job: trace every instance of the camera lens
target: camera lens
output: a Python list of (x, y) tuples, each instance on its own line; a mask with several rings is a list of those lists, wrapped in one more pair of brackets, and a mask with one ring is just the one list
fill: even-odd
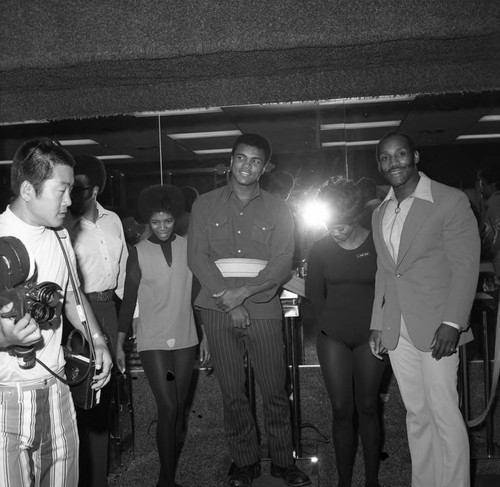
[(9, 353), (17, 358), (17, 361), (20, 368), (25, 369), (29, 369), (33, 368), (36, 364), (36, 354), (33, 346), (26, 347), (22, 346), (15, 346)]
[(30, 298), (41, 303), (46, 306), (55, 307), (58, 303), (61, 297), (60, 292), (60, 288), (57, 284), (49, 282), (45, 282), (37, 285), (30, 290), (29, 295)]
[(55, 316), (56, 312), (54, 308), (48, 307), (40, 303), (34, 302), (29, 306), (29, 311), (33, 319), (39, 324), (51, 321)]

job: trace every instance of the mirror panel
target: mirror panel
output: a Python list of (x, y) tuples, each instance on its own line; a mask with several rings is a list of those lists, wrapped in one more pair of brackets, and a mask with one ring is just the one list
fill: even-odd
[[(373, 178), (382, 190), (385, 184), (378, 173), (374, 155), (375, 145), (386, 132), (397, 129), (414, 136), (421, 155), (420, 169), (436, 180), (465, 190), (473, 202), (478, 198), (474, 188), (476, 171), (481, 167), (500, 163), (500, 97), (498, 92), (472, 94), (414, 95), (392, 97), (364, 98), (225, 107), (157, 113), (125, 114), (120, 116), (73, 120), (64, 120), (0, 126), (0, 205), (2, 212), (9, 200), (9, 162), (21, 143), (34, 137), (47, 136), (60, 140), (73, 155), (88, 153), (104, 159), (108, 177), (107, 187), (101, 198), (101, 203), (114, 209), (122, 217), (136, 215), (136, 196), (143, 187), (163, 182), (193, 186), (201, 193), (226, 184), (232, 144), (241, 132), (257, 132), (267, 137), (272, 144), (273, 152), (270, 168), (288, 171), (296, 178), (296, 185), (289, 202), (295, 216), (299, 235), (297, 262), (306, 257), (308, 247), (323, 229), (308, 230), (301, 221), (300, 210), (324, 180), (333, 175), (344, 175), (355, 180), (364, 177)], [(317, 359), (302, 347), (299, 355), (303, 364), (316, 363)], [(301, 332), (306, 343), (310, 318), (306, 311), (303, 316), (304, 328)]]

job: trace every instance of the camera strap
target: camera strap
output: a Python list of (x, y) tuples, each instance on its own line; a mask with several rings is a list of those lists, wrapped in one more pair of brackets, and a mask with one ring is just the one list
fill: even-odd
[[(94, 344), (91, 337), (91, 333), (85, 308), (82, 301), (80, 288), (77, 284), (75, 277), (75, 273), (71, 262), (69, 258), (64, 244), (58, 230), (53, 229), (62, 251), (68, 271), (76, 302), (76, 308), (79, 318), (88, 337), (89, 353), (89, 359), (88, 366), (82, 376), (81, 375), (77, 381), (71, 381), (66, 379), (53, 371), (37, 358), (36, 361), (53, 375), (64, 383), (71, 386), (83, 382), (90, 372), (95, 361), (96, 356)], [(62, 238), (66, 238), (65, 234)]]

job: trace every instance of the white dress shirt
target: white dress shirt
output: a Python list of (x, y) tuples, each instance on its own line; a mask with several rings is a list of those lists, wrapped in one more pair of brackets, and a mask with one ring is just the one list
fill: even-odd
[(85, 293), (100, 292), (113, 289), (121, 300), (123, 296), (124, 282), (128, 253), (122, 225), (120, 219), (115, 213), (105, 209), (97, 202), (98, 215), (95, 223), (82, 217), (67, 226), (71, 237), (78, 262), (80, 279), (82, 284), (82, 288)]

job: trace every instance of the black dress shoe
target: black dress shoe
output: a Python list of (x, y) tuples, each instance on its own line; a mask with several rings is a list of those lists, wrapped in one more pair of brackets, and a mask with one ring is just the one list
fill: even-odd
[(271, 464), (271, 468), (270, 472), (272, 476), (278, 478), (282, 478), (289, 487), (301, 487), (306, 486), (311, 484), (311, 479), (294, 464), (287, 467), (281, 467)]
[(254, 479), (258, 478), (261, 474), (261, 469), (260, 462), (250, 465), (239, 467), (234, 464), (231, 467), (230, 472), (227, 484), (230, 487), (251, 487)]

